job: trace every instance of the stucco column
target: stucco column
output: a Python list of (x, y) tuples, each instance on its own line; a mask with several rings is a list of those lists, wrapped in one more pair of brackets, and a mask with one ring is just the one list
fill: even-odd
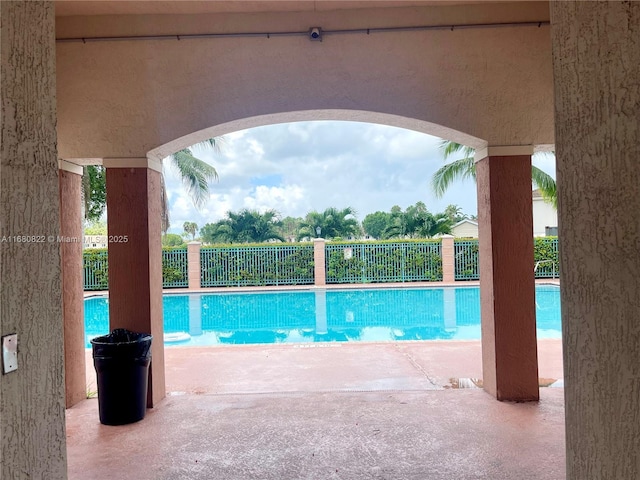
[(187, 243), (188, 280), (188, 289), (201, 289), (201, 265), (200, 254), (201, 242), (194, 241)]
[(85, 399), (87, 390), (85, 356), (83, 277), (83, 238), (82, 215), (82, 167), (62, 160), (59, 164), (60, 220), (62, 280), (64, 331), (65, 383), (65, 400), (67, 409)]
[(315, 286), (325, 286), (326, 284), (325, 247), (325, 240), (321, 238), (315, 238), (313, 243), (314, 247), (314, 282)]
[(567, 480), (613, 479), (628, 480), (640, 478), (640, 325), (640, 142), (640, 2), (551, 2), (552, 38), (555, 93), (555, 113), (561, 284), (566, 415)]
[(476, 153), (476, 168), (478, 192), (479, 244), (483, 366), (483, 379), (484, 389), (499, 400), (512, 401), (535, 401), (539, 398), (535, 309), (535, 296), (532, 221), (531, 147), (491, 147)]
[(107, 202), (109, 242), (108, 247), (109, 269), (109, 304), (110, 328), (124, 328), (153, 335), (149, 385), (148, 406), (152, 407), (165, 396), (164, 350), (163, 335), (162, 290), (161, 209), (161, 162), (140, 158), (126, 159), (105, 159), (103, 163), (106, 168)]
[(442, 238), (441, 251), (443, 278), (443, 282), (447, 283), (451, 283), (455, 281), (454, 245), (454, 237), (451, 235), (443, 235)]
[(66, 455), (63, 329), (60, 246), (57, 241), (60, 229), (59, 191), (56, 119), (56, 57), (54, 3), (42, 1), (0, 1), (0, 130), (0, 239), (0, 283), (0, 331), (2, 335), (17, 334), (17, 370), (0, 375), (0, 479), (67, 479)]

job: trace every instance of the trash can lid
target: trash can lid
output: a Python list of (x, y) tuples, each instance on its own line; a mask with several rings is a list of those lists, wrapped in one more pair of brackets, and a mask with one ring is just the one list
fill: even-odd
[(91, 344), (116, 344), (137, 343), (152, 340), (152, 334), (135, 332), (125, 329), (114, 329), (111, 333), (103, 336), (96, 337), (91, 340)]
[(114, 329), (111, 334), (93, 338), (90, 342), (92, 346), (94, 358), (145, 358), (150, 357), (151, 349), (152, 335), (145, 333), (140, 333), (134, 332), (124, 329)]

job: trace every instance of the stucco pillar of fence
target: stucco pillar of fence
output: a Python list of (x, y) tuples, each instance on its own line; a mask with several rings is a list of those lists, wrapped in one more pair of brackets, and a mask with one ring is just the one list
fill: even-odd
[(110, 328), (123, 328), (153, 335), (148, 396), (148, 406), (152, 407), (165, 396), (164, 350), (163, 337), (161, 221), (161, 162), (142, 158), (105, 159), (106, 175), (109, 242), (108, 247), (109, 269), (109, 304)]
[(201, 242), (194, 241), (187, 243), (188, 280), (188, 289), (201, 289), (201, 265), (200, 254)]
[(325, 240), (321, 238), (316, 238), (313, 243), (314, 247), (314, 282), (315, 286), (322, 286), (326, 285), (326, 268), (325, 263), (326, 259), (325, 250)]
[(640, 109), (640, 2), (550, 2), (555, 85), (555, 111), (561, 286), (565, 395), (567, 480), (600, 479), (630, 480), (640, 478), (640, 456), (637, 449), (640, 439), (640, 256), (637, 248), (640, 235), (640, 146), (638, 139)]
[(442, 235), (441, 253), (442, 263), (443, 283), (451, 283), (455, 281), (454, 241), (454, 237), (451, 235)]
[(482, 329), (483, 379), (484, 389), (499, 400), (512, 401), (535, 401), (539, 399), (535, 306), (535, 293), (533, 252), (531, 182), (531, 146), (490, 147), (476, 153), (476, 168), (478, 192), (480, 282)]
[(86, 378), (84, 325), (83, 242), (82, 211), (82, 167), (65, 161), (59, 161), (60, 223), (60, 235), (64, 241), (60, 241), (61, 259), (64, 336), (65, 388), (65, 402), (67, 409), (85, 399), (87, 390)]

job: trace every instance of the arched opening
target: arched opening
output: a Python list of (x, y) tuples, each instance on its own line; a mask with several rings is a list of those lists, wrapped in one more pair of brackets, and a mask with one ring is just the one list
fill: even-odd
[[(209, 148), (192, 148), (192, 153), (216, 168), (219, 178), (211, 182), (208, 203), (198, 210), (185, 194), (179, 168), (164, 168), (172, 211), (170, 233), (181, 234), (184, 221), (194, 221), (200, 226), (220, 220), (230, 210), (275, 210), (283, 217), (304, 217), (311, 211), (321, 212), (330, 207), (354, 209), (360, 222), (368, 214), (378, 211), (388, 212), (395, 204), (404, 208), (421, 200), (433, 213), (445, 211), (446, 203), (462, 203), (462, 209), (475, 216), (476, 211), (475, 191), (454, 185), (460, 199), (456, 202), (454, 192), (439, 199), (431, 187), (431, 177), (443, 163), (440, 138), (411, 130), (372, 123), (340, 121), (302, 121), (291, 123), (280, 123), (238, 131), (222, 137), (223, 146), (219, 152)], [(464, 183), (465, 187), (475, 188), (472, 183)]]
[[(294, 114), (286, 113), (275, 115), (254, 118), (237, 123), (228, 124), (203, 130), (171, 142), (149, 152), (149, 158), (160, 158), (171, 152), (189, 145), (193, 142), (204, 140), (213, 135), (219, 135), (231, 132), (240, 125), (247, 127), (254, 126), (262, 126), (272, 124), (277, 121), (289, 121), (293, 120), (300, 121), (304, 119), (320, 117), (325, 120), (335, 119), (336, 115), (341, 121), (346, 118), (363, 122), (368, 119), (367, 112), (357, 112), (343, 111), (336, 114), (332, 111), (311, 112), (298, 112)], [(386, 125), (407, 127), (412, 126), (414, 131), (425, 131), (447, 135), (456, 140), (463, 142), (481, 147), (487, 143), (458, 132), (424, 122), (387, 115), (372, 113), (371, 117)]]

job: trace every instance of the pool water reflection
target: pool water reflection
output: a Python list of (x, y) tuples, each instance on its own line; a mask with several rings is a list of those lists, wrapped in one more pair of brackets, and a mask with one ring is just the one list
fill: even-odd
[[(165, 341), (167, 345), (198, 346), (222, 344), (290, 343), (423, 340), (467, 340), (480, 339), (480, 299), (478, 287), (444, 288), (422, 288), (335, 290), (316, 289), (307, 291), (165, 295), (163, 305), (164, 311)], [(559, 288), (555, 286), (536, 286), (537, 338), (561, 338)], [(108, 333), (108, 299), (99, 297), (85, 300), (85, 327), (87, 344), (92, 337)]]

